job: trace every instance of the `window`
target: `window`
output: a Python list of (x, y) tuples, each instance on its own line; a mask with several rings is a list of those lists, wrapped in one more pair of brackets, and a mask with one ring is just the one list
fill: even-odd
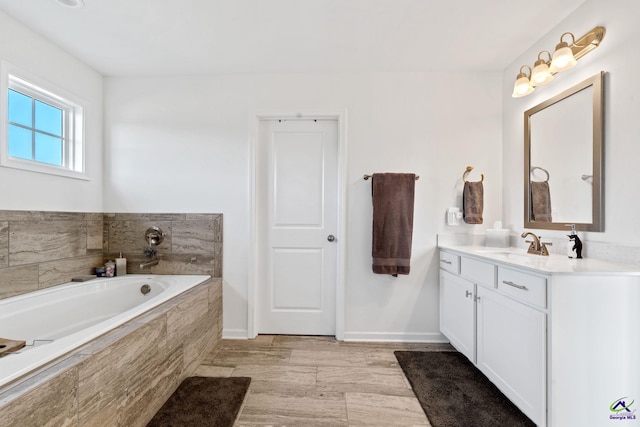
[(19, 77), (3, 71), (3, 81), (3, 109), (2, 162), (2, 166), (86, 179), (84, 172), (83, 121), (83, 108), (78, 103)]

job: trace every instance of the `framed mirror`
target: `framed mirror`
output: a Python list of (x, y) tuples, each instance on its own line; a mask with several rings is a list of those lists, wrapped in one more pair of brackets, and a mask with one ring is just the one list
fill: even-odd
[(575, 224), (578, 231), (604, 231), (603, 182), (603, 161), (604, 71), (596, 75), (524, 112), (525, 149), (524, 154), (524, 227), (537, 229), (570, 230), (570, 225)]

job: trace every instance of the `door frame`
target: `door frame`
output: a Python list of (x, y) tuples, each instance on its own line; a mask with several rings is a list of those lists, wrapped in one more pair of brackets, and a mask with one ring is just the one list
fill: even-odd
[(260, 141), (260, 125), (261, 121), (282, 119), (291, 120), (302, 120), (325, 119), (336, 120), (338, 125), (337, 143), (338, 167), (337, 202), (338, 210), (337, 227), (336, 306), (336, 339), (343, 340), (345, 327), (345, 288), (346, 262), (346, 245), (345, 238), (346, 234), (347, 200), (347, 111), (303, 112), (251, 112), (250, 118), (249, 189), (249, 241), (248, 264), (247, 311), (247, 337), (251, 339), (257, 336), (259, 328), (257, 312), (258, 308), (257, 294), (259, 253), (258, 242), (258, 230), (257, 181), (258, 177), (257, 162), (257, 147)]

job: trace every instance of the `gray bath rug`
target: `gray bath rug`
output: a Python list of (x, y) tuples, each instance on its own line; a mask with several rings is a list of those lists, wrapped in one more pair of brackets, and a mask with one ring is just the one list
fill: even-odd
[(440, 352), (396, 351), (395, 355), (424, 411), (433, 427), (499, 427), (536, 426), (533, 422), (528, 418), (512, 403), (463, 355), (457, 352)]
[(251, 379), (246, 377), (219, 378), (205, 377), (189, 377), (184, 380), (147, 425), (147, 427), (231, 427), (234, 423), (248, 389)]

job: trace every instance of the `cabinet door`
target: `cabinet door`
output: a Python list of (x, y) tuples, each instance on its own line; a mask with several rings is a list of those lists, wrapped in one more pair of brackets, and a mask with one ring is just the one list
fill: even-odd
[(477, 366), (507, 397), (538, 425), (544, 426), (546, 422), (546, 314), (502, 295), (495, 291), (478, 286), (477, 317)]
[(465, 355), (469, 360), (475, 363), (475, 320), (474, 284), (469, 281), (441, 269), (440, 274), (440, 330), (450, 341), (453, 346), (461, 353)]

